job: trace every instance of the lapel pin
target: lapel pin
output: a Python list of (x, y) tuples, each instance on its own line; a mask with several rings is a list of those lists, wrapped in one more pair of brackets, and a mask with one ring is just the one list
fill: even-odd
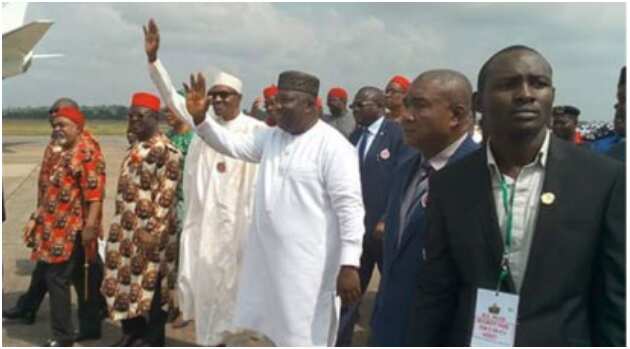
[(219, 162), (217, 165), (217, 170), (221, 173), (225, 173), (226, 169), (226, 163), (224, 162)]
[(550, 192), (546, 192), (541, 195), (541, 200), (543, 204), (548, 205), (552, 205), (555, 200), (555, 196), (554, 194)]
[(386, 148), (382, 150), (380, 154), (381, 159), (385, 160), (389, 159), (390, 155), (388, 148)]

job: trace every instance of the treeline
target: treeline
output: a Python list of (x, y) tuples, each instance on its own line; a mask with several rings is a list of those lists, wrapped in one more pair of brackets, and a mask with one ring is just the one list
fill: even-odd
[[(120, 105), (100, 105), (96, 106), (79, 106), (87, 119), (92, 120), (98, 119), (103, 120), (126, 120), (128, 107)], [(49, 115), (49, 107), (20, 107), (16, 108), (9, 108), (3, 109), (2, 114), (3, 119), (47, 119)]]

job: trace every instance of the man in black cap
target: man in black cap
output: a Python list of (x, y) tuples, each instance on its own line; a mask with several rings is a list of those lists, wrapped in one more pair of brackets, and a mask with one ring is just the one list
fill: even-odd
[(552, 112), (553, 122), (552, 126), (554, 135), (560, 138), (575, 144), (581, 144), (583, 143), (579, 133), (576, 130), (580, 113), (579, 109), (570, 105), (558, 106), (554, 107)]
[(278, 115), (278, 127), (261, 130), (249, 137), (239, 137), (227, 131), (215, 121), (206, 117), (207, 107), (205, 79), (200, 75), (191, 77), (191, 88), (187, 96), (187, 109), (201, 139), (216, 150), (229, 156), (260, 164), (257, 182), (253, 217), (247, 241), (240, 281), (235, 324), (239, 327), (252, 329), (266, 335), (278, 346), (330, 346), (334, 344), (337, 327), (338, 302), (335, 293), (347, 304), (355, 303), (361, 295), (358, 269), (362, 248), (364, 208), (362, 198), (358, 156), (353, 146), (335, 129), (319, 119), (316, 101), (320, 81), (314, 76), (299, 71), (287, 71), (279, 75), (277, 101), (280, 107)]

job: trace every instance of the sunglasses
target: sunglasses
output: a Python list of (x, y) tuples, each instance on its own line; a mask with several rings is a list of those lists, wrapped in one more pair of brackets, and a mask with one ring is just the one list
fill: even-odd
[(238, 94), (234, 92), (221, 91), (219, 92), (209, 92), (207, 95), (213, 99), (222, 98), (220, 99), (225, 100), (228, 98), (233, 95), (234, 95)]

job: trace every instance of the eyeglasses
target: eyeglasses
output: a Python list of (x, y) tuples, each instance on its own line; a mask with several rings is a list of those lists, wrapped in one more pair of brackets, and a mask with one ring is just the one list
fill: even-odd
[(225, 91), (221, 91), (219, 92), (209, 92), (207, 95), (213, 99), (216, 99), (220, 97), (222, 100), (226, 100), (228, 98), (233, 95), (235, 95), (238, 93)]

